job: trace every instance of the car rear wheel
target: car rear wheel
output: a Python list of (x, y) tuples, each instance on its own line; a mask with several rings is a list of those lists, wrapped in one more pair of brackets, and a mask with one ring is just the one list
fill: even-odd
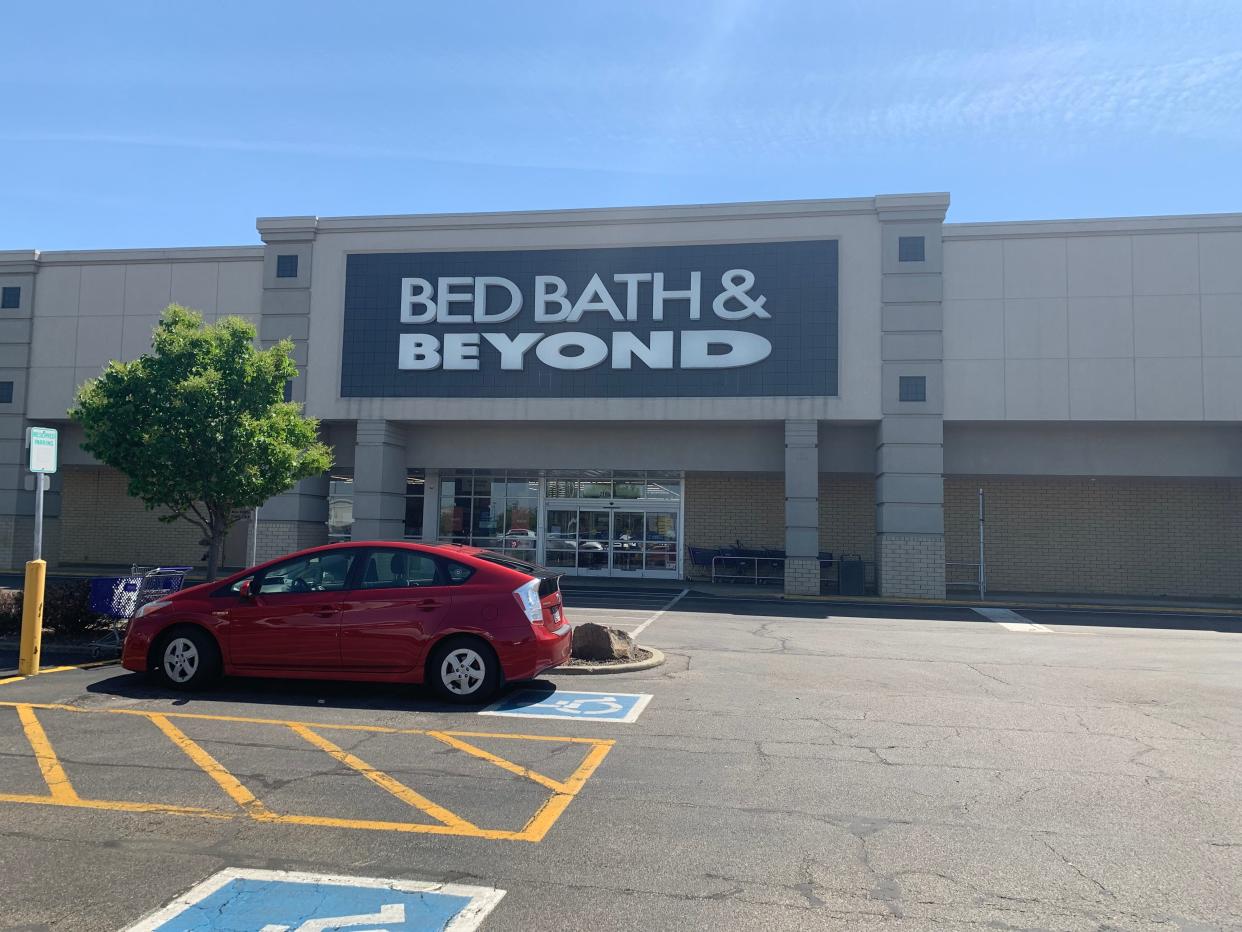
[(172, 629), (161, 638), (152, 653), (152, 672), (162, 685), (181, 690), (199, 689), (209, 685), (219, 678), (221, 671), (221, 660), (219, 648), (212, 636), (197, 627), (185, 626)]
[(500, 682), (499, 662), (494, 652), (485, 642), (476, 638), (453, 638), (437, 646), (428, 663), (428, 682), (439, 696), (451, 702), (464, 704), (485, 702), (495, 694)]

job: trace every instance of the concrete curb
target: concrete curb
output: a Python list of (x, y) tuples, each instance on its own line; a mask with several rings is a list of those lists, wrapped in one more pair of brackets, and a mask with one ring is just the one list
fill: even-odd
[(912, 598), (890, 598), (843, 596), (820, 596), (783, 594), (779, 597), (788, 601), (821, 602), (842, 602), (863, 605), (902, 605), (932, 607), (1001, 608), (1016, 610), (1071, 610), (1109, 612), (1134, 612), (1156, 614), (1222, 616), (1232, 617), (1242, 614), (1242, 608), (1164, 605), (1160, 604), (1120, 604), (1089, 602), (1031, 602), (1000, 600), (963, 600)]
[(642, 648), (649, 651), (653, 655), (645, 660), (621, 664), (601, 664), (585, 666), (565, 667), (558, 667), (548, 672), (560, 675), (603, 675), (636, 672), (653, 668), (662, 665), (666, 662), (666, 657), (660, 650), (649, 647)]

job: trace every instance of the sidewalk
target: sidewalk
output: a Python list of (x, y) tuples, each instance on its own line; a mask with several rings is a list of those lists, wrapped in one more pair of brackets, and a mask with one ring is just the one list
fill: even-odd
[[(883, 597), (877, 595), (847, 596), (833, 594), (809, 595), (785, 595), (780, 586), (760, 586), (692, 580), (685, 583), (695, 593), (721, 598), (780, 599), (864, 604), (987, 607), (1018, 609), (1071, 609), (1120, 610), (1167, 613), (1242, 615), (1242, 601), (1197, 599), (1161, 598), (1137, 596), (1065, 593), (990, 592), (984, 600), (968, 594), (955, 595), (942, 599)], [(645, 586), (645, 581), (629, 581), (626, 588)], [(621, 582), (610, 580), (599, 580), (596, 582)]]

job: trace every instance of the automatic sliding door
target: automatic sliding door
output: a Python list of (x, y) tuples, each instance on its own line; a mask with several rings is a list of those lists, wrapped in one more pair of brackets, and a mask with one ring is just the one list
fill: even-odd
[(578, 537), (577, 546), (578, 572), (584, 575), (609, 575), (609, 543), (611, 535), (611, 512), (603, 509), (580, 508), (578, 512)]
[(643, 566), (644, 513), (640, 511), (618, 511), (613, 512), (613, 533), (611, 545), (612, 569), (612, 576), (642, 576)]

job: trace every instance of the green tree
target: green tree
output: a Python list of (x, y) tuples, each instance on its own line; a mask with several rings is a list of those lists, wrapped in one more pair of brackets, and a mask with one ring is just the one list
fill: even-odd
[(227, 317), (207, 326), (198, 312), (170, 304), (153, 334), (153, 351), (131, 362), (110, 362), (101, 376), (82, 385), (70, 417), (84, 428), (84, 450), (127, 475), (129, 494), (142, 500), (148, 509), (166, 508), (165, 523), (186, 520), (202, 530), (207, 547), (207, 578), (215, 579), (228, 529), (247, 512), (306, 478), (323, 472), (331, 466), (331, 449), (318, 440), (318, 421), (302, 416), (299, 404), (284, 401), (285, 385), (297, 375), (289, 340), (263, 351), (255, 348), (256, 328), (241, 317)]

